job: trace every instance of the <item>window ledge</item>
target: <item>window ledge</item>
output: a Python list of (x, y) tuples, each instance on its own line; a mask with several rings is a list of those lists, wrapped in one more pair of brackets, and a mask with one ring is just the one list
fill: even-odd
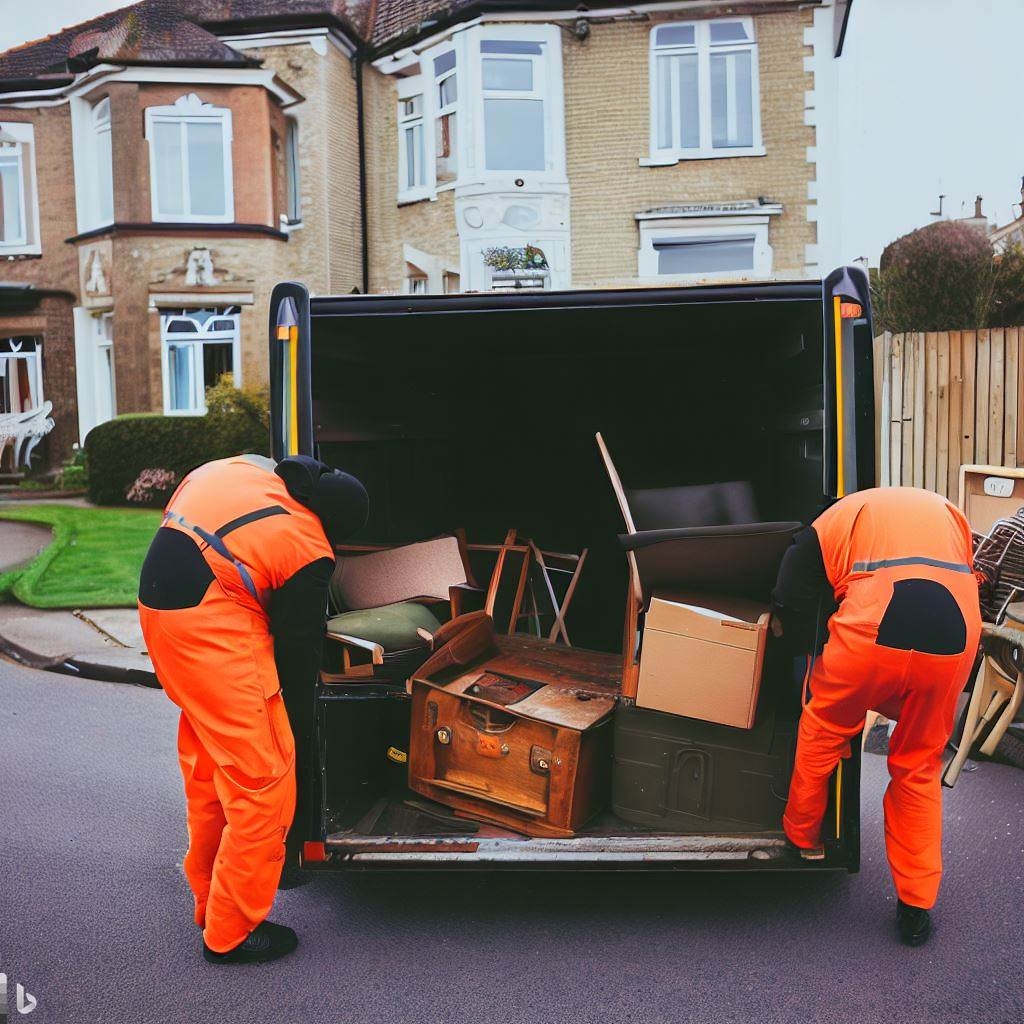
[(16, 244), (12, 245), (0, 245), (0, 258), (5, 257), (17, 257), (21, 256), (28, 257), (41, 255), (41, 246), (38, 244)]
[(671, 166), (683, 162), (694, 160), (752, 157), (766, 156), (767, 152), (764, 146), (706, 151), (683, 152), (667, 154), (662, 154), (639, 158), (638, 162), (641, 167)]
[(400, 192), (397, 197), (397, 204), (399, 207), (435, 199), (436, 195), (432, 193), (430, 189), (419, 189)]
[(287, 233), (266, 224), (206, 222), (201, 223), (165, 222), (150, 222), (128, 223), (112, 223), (104, 227), (93, 229), (65, 239), (67, 243), (73, 244), (107, 234), (118, 235), (181, 234), (262, 235), (281, 240), (287, 241), (289, 237)]

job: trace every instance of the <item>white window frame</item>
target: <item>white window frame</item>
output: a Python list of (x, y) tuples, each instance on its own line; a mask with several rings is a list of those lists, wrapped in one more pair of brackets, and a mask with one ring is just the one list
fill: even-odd
[[(28, 410), (24, 410), (25, 413), (38, 409), (44, 404), (45, 399), (43, 389), (43, 339), (36, 335), (17, 336), (0, 338), (0, 359), (6, 359), (6, 372), (10, 373), (12, 365), (16, 360), (24, 360), (28, 365), (29, 373), (31, 377), (30, 390), (36, 396), (36, 403)], [(33, 351), (22, 351), (26, 341), (32, 341), (36, 344)]]
[[(113, 223), (114, 219), (113, 155), (112, 146), (112, 121), (109, 97), (104, 97), (93, 105), (90, 114), (92, 153), (92, 183), (93, 225), (97, 227)], [(104, 146), (110, 147), (111, 158), (110, 211), (108, 216), (103, 216), (101, 212), (100, 177), (99, 173), (101, 148)]]
[(300, 127), (298, 119), (293, 116), (285, 116), (284, 150), (287, 211), (285, 217), (289, 230), (303, 225), (302, 206), (302, 181), (300, 157)]
[[(769, 214), (759, 216), (713, 217), (698, 216), (639, 219), (640, 247), (638, 251), (638, 276), (641, 282), (656, 284), (690, 284), (694, 283), (769, 279), (772, 273), (773, 251), (769, 243)], [(687, 274), (660, 274), (659, 269), (659, 255), (654, 243), (667, 239), (683, 237), (691, 234), (695, 239), (707, 237), (724, 238), (754, 237), (753, 264), (750, 269)]]
[[(487, 31), (481, 37), (478, 44), (480, 64), (479, 116), (480, 134), (480, 165), (485, 175), (532, 174), (547, 172), (551, 165), (547, 107), (548, 103), (547, 72), (549, 61), (545, 47), (546, 40), (525, 39), (520, 32), (515, 39), (509, 39), (493, 31)], [(495, 169), (487, 166), (487, 137), (486, 102), (490, 100), (525, 100), (541, 102), (544, 151), (544, 167), (525, 169), (521, 168)], [(532, 90), (509, 90), (487, 89), (483, 84), (483, 63), (489, 59), (510, 59), (529, 62), (531, 66)], [(526, 43), (540, 46), (542, 52), (538, 54), (484, 54), (483, 47), (484, 42), (509, 43)]]
[[(429, 90), (424, 84), (424, 75), (417, 75), (399, 80), (397, 111), (399, 159), (398, 203), (407, 203), (429, 198), (432, 192), (435, 166), (434, 145), (435, 122), (429, 113)], [(412, 186), (407, 185), (408, 175), (406, 133), (417, 125), (421, 127), (423, 142), (422, 183)], [(403, 109), (406, 102), (417, 97), (421, 99), (421, 109), (418, 115), (404, 115)]]
[[(674, 164), (683, 160), (762, 156), (766, 155), (762, 134), (761, 115), (761, 96), (759, 76), (759, 48), (753, 19), (748, 16), (695, 21), (665, 21), (652, 28), (649, 37), (649, 100), (650, 114), (649, 131), (650, 155), (639, 159), (640, 166), (662, 166)], [(752, 144), (747, 147), (713, 147), (712, 136), (711, 91), (711, 58), (713, 54), (742, 51), (751, 53)], [(698, 62), (698, 93), (699, 145), (695, 147), (674, 146), (666, 148), (658, 148), (659, 100), (657, 74), (657, 57), (696, 53)], [(691, 45), (656, 45), (658, 30), (668, 27), (693, 27), (696, 42)], [(749, 41), (711, 43), (711, 26), (724, 23), (742, 23)], [(673, 103), (673, 136), (677, 134), (678, 117)], [(673, 88), (673, 97), (679, 91)]]
[[(206, 343), (232, 343), (232, 373), (236, 387), (241, 387), (241, 336), (240, 313), (235, 306), (222, 309), (208, 306), (183, 309), (160, 309), (160, 331), (163, 402), (165, 415), (205, 415), (207, 411), (205, 400), (205, 388), (202, 384), (201, 350)], [(191, 345), (192, 398), (194, 403), (185, 409), (172, 409), (171, 404), (171, 383), (168, 353), (169, 342), (181, 345)], [(190, 319), (197, 313), (210, 312), (214, 313), (203, 323), (193, 320), (199, 329), (195, 332), (176, 333), (169, 330), (172, 321), (179, 319)], [(213, 322), (230, 318), (233, 322), (232, 332), (213, 330)], [(197, 350), (199, 354), (198, 364), (196, 357)]]
[[(425, 183), (420, 189), (403, 188), (406, 178), (401, 116), (394, 143), (399, 146), (398, 203), (436, 198), (443, 191), (479, 185), (496, 189), (518, 189), (517, 180), (521, 179), (528, 188), (567, 184), (565, 145), (565, 123), (561, 33), (554, 24), (489, 23), (468, 28), (418, 54), (420, 73), (397, 80), (398, 101), (422, 93), (425, 130)], [(539, 99), (544, 103), (544, 130), (545, 168), (494, 170), (487, 170), (484, 101), (487, 97)], [(542, 54), (517, 55), (534, 61), (534, 88), (529, 92), (503, 90), (484, 93), (481, 61), (491, 55), (481, 53), (481, 43), (486, 40), (541, 44)], [(457, 124), (457, 178), (453, 181), (438, 183), (436, 176), (436, 126), (438, 118), (454, 111)], [(458, 75), (457, 101), (442, 108), (438, 101), (440, 83), (451, 74)], [(435, 77), (433, 61), (449, 51), (455, 51), (455, 68)]]
[[(232, 168), (232, 118), (230, 109), (218, 107), (202, 102), (194, 92), (179, 98), (173, 105), (147, 108), (145, 112), (145, 133), (149, 146), (150, 170), (151, 214), (154, 223), (229, 223), (234, 221), (233, 173)], [(190, 206), (190, 186), (188, 168), (187, 125), (191, 123), (209, 123), (218, 121), (222, 130), (225, 212), (217, 215), (192, 213), (170, 214), (161, 213), (156, 172), (156, 154), (155, 125), (159, 123), (177, 124), (181, 133), (181, 162), (183, 204), (187, 212)]]
[(12, 161), (17, 169), (18, 199), (20, 208), (21, 232), (19, 236), (6, 240), (0, 237), (0, 255), (36, 255), (41, 254), (37, 184), (35, 158), (34, 125), (26, 122), (0, 122), (0, 155), (7, 162)]

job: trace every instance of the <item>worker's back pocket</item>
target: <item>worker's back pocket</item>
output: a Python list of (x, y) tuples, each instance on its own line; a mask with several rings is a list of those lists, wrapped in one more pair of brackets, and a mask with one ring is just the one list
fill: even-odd
[(876, 641), (879, 646), (936, 655), (953, 655), (962, 653), (966, 648), (967, 631), (964, 616), (952, 593), (938, 581), (924, 579), (897, 580), (893, 587), (893, 594), (880, 623)]
[(169, 527), (160, 527), (153, 539), (140, 573), (139, 600), (145, 607), (157, 610), (175, 610), (195, 607), (200, 604), (214, 579), (214, 575), (194, 540), (183, 532)]

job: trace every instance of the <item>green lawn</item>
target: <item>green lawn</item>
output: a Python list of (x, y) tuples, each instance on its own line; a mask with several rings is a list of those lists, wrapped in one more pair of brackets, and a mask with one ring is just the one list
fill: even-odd
[(22, 569), (0, 575), (0, 601), (11, 595), (25, 604), (40, 608), (128, 607), (135, 606), (140, 568), (150, 541), (161, 521), (160, 511), (81, 507), (41, 504), (0, 510), (0, 519), (21, 520), (48, 524), (54, 528), (54, 541), (31, 563)]

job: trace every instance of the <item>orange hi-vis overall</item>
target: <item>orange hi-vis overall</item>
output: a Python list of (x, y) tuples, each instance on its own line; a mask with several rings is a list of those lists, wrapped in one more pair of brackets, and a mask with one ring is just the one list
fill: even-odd
[(283, 865), (285, 838), (295, 812), (295, 744), (280, 690), (267, 609), (270, 594), (311, 561), (334, 556), (318, 516), (292, 497), (269, 461), (243, 456), (206, 464), (188, 475), (168, 502), (162, 529), (185, 535), (160, 539), (180, 551), (180, 575), (198, 578), (195, 602), (190, 606), (148, 607), (140, 597), (139, 616), (156, 675), (170, 699), (181, 708), (178, 749), (186, 796), (189, 845), (183, 868), (195, 900), (195, 919), (209, 948), (220, 953), (236, 947), (269, 914)]
[(849, 742), (861, 733), (869, 709), (898, 721), (889, 745), (888, 766), (891, 779), (884, 800), (887, 855), (898, 895), (904, 903), (927, 909), (935, 905), (941, 877), (941, 756), (952, 730), (956, 702), (975, 664), (981, 628), (977, 579), (973, 573), (971, 531), (961, 512), (938, 494), (910, 488), (886, 488), (861, 491), (839, 500), (812, 524), (819, 541), (826, 575), (839, 605), (829, 622), (829, 637), (809, 676), (810, 697), (800, 721), (796, 759), (784, 821), (785, 833), (796, 845), (807, 848), (819, 845), (829, 779), (841, 758), (849, 755)]

